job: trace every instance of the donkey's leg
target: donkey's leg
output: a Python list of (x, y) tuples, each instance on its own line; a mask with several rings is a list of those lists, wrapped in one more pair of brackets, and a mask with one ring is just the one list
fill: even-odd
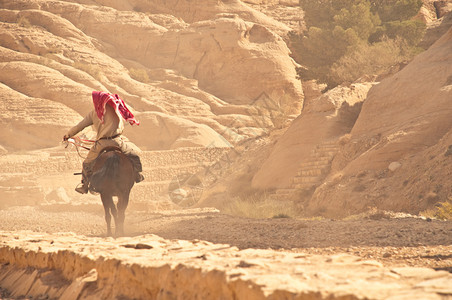
[(118, 213), (116, 207), (116, 206), (113, 200), (113, 196), (110, 197), (111, 201), (111, 213), (114, 219), (116, 231), (117, 231), (118, 217)]
[(128, 205), (129, 201), (130, 191), (124, 193), (120, 196), (118, 196), (118, 203), (117, 205), (118, 209), (116, 223), (116, 235), (123, 236), (124, 234), (124, 229), (125, 211)]
[(111, 196), (109, 195), (101, 194), (101, 198), (103, 205), (105, 213), (105, 218), (107, 226), (107, 236), (112, 236), (111, 225), (111, 213), (112, 213), (116, 221), (116, 210)]

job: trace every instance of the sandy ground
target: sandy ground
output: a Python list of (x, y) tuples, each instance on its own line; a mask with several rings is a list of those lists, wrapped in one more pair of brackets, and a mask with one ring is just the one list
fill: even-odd
[[(210, 242), (228, 244), (243, 249), (250, 248), (280, 250), (328, 255), (338, 253), (346, 253), (382, 262), (385, 266), (419, 266), (445, 270), (452, 272), (452, 222), (400, 216), (396, 217), (383, 214), (368, 215), (355, 220), (299, 220), (287, 218), (265, 219), (250, 219), (227, 215), (216, 210), (206, 209), (167, 210), (163, 211), (141, 211), (130, 209), (126, 210), (125, 232), (126, 236), (139, 236), (145, 234), (155, 234), (166, 239), (195, 240), (205, 240)], [(48, 233), (69, 232), (90, 237), (103, 237), (105, 233), (105, 224), (102, 206), (92, 204), (83, 206), (59, 205), (35, 206), (16, 206), (0, 211), (0, 230), (6, 231), (29, 230)]]

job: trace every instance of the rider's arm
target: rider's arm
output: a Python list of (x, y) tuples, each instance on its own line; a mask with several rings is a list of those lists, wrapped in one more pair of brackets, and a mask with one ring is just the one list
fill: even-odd
[(69, 130), (66, 135), (66, 136), (71, 137), (75, 135), (81, 131), (88, 126), (93, 125), (93, 114), (95, 114), (95, 111), (93, 110), (80, 122)]

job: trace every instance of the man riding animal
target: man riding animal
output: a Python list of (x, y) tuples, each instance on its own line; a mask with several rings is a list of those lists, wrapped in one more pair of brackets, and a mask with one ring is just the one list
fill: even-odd
[(80, 193), (84, 194), (88, 193), (89, 181), (92, 171), (93, 163), (103, 149), (111, 146), (120, 148), (128, 157), (133, 163), (135, 172), (135, 182), (141, 182), (144, 178), (142, 174), (142, 165), (138, 154), (139, 148), (129, 141), (126, 137), (122, 136), (124, 125), (124, 120), (128, 122), (132, 125), (139, 123), (134, 116), (129, 110), (122, 99), (117, 94), (113, 95), (105, 92), (93, 91), (92, 96), (94, 108), (82, 121), (75, 126), (71, 128), (63, 138), (63, 140), (69, 139), (87, 127), (91, 125), (97, 133), (96, 140), (83, 163), (82, 178), (82, 183), (77, 186), (75, 190)]

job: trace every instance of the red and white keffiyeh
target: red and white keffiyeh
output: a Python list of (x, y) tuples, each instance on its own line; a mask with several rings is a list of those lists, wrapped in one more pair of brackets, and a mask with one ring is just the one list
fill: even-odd
[(121, 117), (132, 125), (136, 124), (137, 125), (141, 124), (136, 120), (134, 116), (127, 107), (124, 101), (116, 94), (113, 95), (105, 92), (93, 91), (92, 95), (94, 106), (98, 117), (103, 123), (103, 119), (105, 112), (105, 107), (107, 103), (112, 106), (115, 110), (118, 116)]

